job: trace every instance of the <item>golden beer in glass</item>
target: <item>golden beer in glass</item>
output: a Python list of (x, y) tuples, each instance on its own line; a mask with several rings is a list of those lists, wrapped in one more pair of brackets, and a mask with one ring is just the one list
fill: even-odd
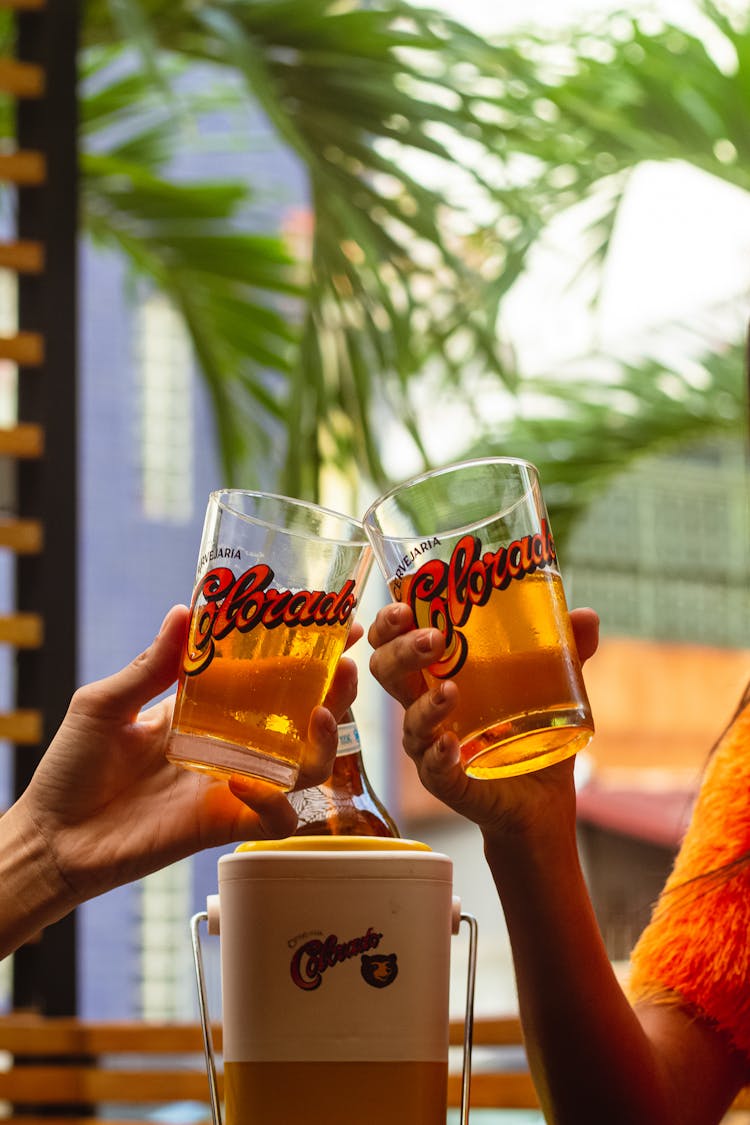
[(285, 789), (293, 788), (305, 753), (310, 712), (324, 700), (345, 644), (370, 561), (370, 550), (359, 522), (315, 505), (265, 493), (229, 490), (211, 494), (203, 533), (188, 635), (182, 661), (167, 757), (180, 765), (222, 776), (236, 774), (263, 778)]
[(394, 599), (411, 605), (417, 627), (437, 627), (446, 638), (445, 655), (424, 674), (429, 683), (452, 678), (459, 689), (459, 703), (446, 724), (459, 736), (463, 766), (470, 777), (488, 778), (528, 772), (568, 757), (583, 748), (593, 736), (593, 722), (572, 633), (555, 547), (535, 467), (526, 462), (508, 458), (489, 458), (451, 465), (397, 486), (371, 506), (364, 518), (365, 528)]

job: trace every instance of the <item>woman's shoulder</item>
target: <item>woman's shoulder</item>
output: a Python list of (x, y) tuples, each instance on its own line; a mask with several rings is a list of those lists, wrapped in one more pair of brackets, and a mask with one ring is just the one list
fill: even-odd
[(689, 825), (668, 880), (649, 923), (632, 953), (631, 996), (636, 999), (667, 1000), (685, 1004), (711, 1021), (728, 1036), (735, 1047), (750, 1061), (750, 824), (750, 691), (746, 691), (740, 706), (711, 753)]

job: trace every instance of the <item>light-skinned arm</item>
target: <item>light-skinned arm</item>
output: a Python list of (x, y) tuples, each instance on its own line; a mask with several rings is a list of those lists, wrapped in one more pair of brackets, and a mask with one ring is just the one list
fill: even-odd
[[(153, 644), (119, 673), (78, 689), (59, 729), (23, 794), (0, 819), (0, 958), (88, 898), (145, 875), (201, 849), (241, 840), (287, 836), (296, 828), (296, 815), (281, 790), (260, 781), (233, 779), (230, 784), (175, 766), (164, 757), (174, 698), (143, 708), (175, 682), (189, 615), (186, 606), (175, 606), (167, 615)], [(336, 722), (356, 696), (356, 665), (346, 657), (340, 662), (325, 708), (317, 708), (310, 720), (308, 760), (304, 762), (298, 786), (317, 784), (330, 774), (337, 743)], [(351, 642), (361, 635), (361, 626), (352, 627)]]
[[(605, 1122), (609, 1125), (716, 1125), (743, 1081), (744, 1064), (709, 1026), (694, 1019), (678, 1004), (630, 1006), (607, 956), (586, 887), (577, 851), (573, 759), (523, 776), (492, 780), (468, 779), (460, 764), (457, 738), (442, 727), (455, 705), (459, 688), (451, 680), (427, 690), (421, 670), (440, 658), (445, 643), (437, 630), (414, 630), (411, 612), (405, 605), (392, 605), (380, 611), (370, 630), (371, 670), (384, 688), (405, 707), (403, 739), (426, 790), (481, 827), (485, 853), (503, 908), (512, 949), (520, 1009), (530, 1066), (547, 1121), (552, 1125)], [(577, 610), (571, 616), (580, 657), (584, 662), (598, 647), (598, 619), (592, 610)]]

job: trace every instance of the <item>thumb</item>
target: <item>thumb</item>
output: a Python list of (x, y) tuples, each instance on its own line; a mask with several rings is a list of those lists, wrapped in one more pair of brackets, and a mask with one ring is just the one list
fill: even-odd
[(150, 646), (120, 671), (84, 687), (77, 694), (87, 710), (96, 710), (98, 718), (119, 722), (132, 720), (146, 703), (171, 686), (178, 677), (180, 659), (189, 621), (189, 609), (183, 605), (175, 605), (166, 615), (157, 636)]

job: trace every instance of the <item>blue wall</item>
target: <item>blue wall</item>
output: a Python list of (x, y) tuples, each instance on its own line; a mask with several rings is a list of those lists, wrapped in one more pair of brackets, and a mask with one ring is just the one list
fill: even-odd
[[(120, 259), (84, 244), (80, 261), (80, 431), (79, 683), (88, 682), (117, 671), (150, 643), (170, 605), (190, 600), (207, 495), (214, 488), (225, 486), (214, 451), (213, 424), (199, 377), (195, 376), (195, 431), (202, 434), (191, 469), (195, 510), (188, 524), (162, 524), (146, 519), (141, 509), (138, 449), (138, 386), (134, 361), (136, 330), (134, 307), (127, 302), (127, 285)], [(81, 940), (79, 953), (80, 1013), (86, 1017), (123, 1018), (137, 1014), (139, 965), (137, 888), (123, 887), (84, 906), (81, 911)], [(307, 198), (300, 166), (252, 121), (253, 143), (246, 152), (182, 157), (175, 171), (186, 178), (248, 177), (259, 189), (250, 229), (273, 230), (282, 213)], [(195, 909), (204, 909), (206, 896), (216, 890), (216, 859), (227, 847), (196, 857), (193, 875)]]
[[(127, 303), (121, 264), (111, 256), (86, 248), (81, 255), (81, 356), (80, 369), (79, 682), (89, 682), (120, 669), (151, 642), (171, 604), (190, 601), (207, 493), (222, 484), (211, 442), (201, 442), (191, 467), (195, 502), (194, 516), (188, 524), (160, 524), (144, 517), (140, 500), (140, 472), (137, 436), (139, 397), (135, 364), (135, 308)], [(81, 911), (81, 942), (79, 951), (80, 1009), (84, 1016), (123, 1018), (136, 1013), (139, 964), (137, 891), (134, 886), (121, 888), (84, 906)], [(196, 406), (202, 428), (211, 429), (200, 385), (196, 378)]]

